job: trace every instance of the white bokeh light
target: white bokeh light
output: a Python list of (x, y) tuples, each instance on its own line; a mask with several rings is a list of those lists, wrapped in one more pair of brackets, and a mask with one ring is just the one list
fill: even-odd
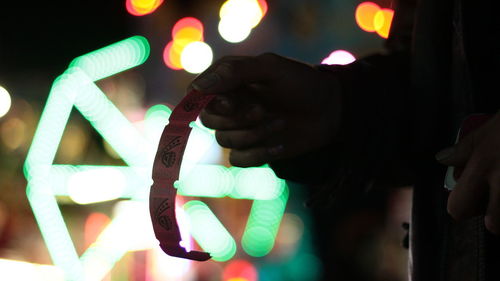
[(231, 43), (237, 43), (241, 42), (246, 39), (249, 35), (252, 29), (251, 25), (245, 21), (241, 21), (236, 17), (230, 16), (226, 16), (221, 19), (218, 26), (218, 30), (221, 36), (227, 41)]
[(222, 6), (219, 14), (221, 19), (228, 17), (233, 17), (234, 19), (238, 19), (238, 21), (243, 22), (248, 25), (252, 28), (258, 25), (263, 16), (263, 14), (258, 2), (259, 1), (253, 0), (227, 0)]
[(184, 69), (188, 72), (196, 74), (200, 73), (210, 66), (212, 62), (213, 58), (213, 54), (212, 50), (210, 46), (203, 42), (197, 41), (189, 44), (184, 48), (181, 54), (181, 64)]
[(1, 86), (0, 87), (0, 118), (7, 114), (7, 113), (10, 109), (11, 105), (11, 97), (9, 93), (6, 89)]
[(322, 61), (321, 64), (336, 65), (344, 65), (349, 64), (355, 61), (356, 60), (354, 56), (350, 53), (344, 50), (337, 50), (332, 52), (329, 56)]

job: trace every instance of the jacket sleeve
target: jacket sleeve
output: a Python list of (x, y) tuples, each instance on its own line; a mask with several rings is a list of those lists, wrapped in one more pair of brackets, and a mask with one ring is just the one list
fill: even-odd
[(341, 86), (342, 112), (340, 137), (326, 147), (295, 158), (276, 161), (269, 164), (278, 177), (300, 183), (317, 185), (325, 183), (339, 185), (366, 185), (375, 183), (380, 184), (401, 186), (410, 184), (413, 180), (411, 162), (411, 134), (409, 110), (410, 80), (411, 29), (413, 21), (414, 1), (403, 1), (397, 6), (390, 36), (385, 43), (384, 52), (366, 57), (344, 66), (336, 65), (319, 65), (317, 69), (331, 74), (333, 79), (339, 79)]

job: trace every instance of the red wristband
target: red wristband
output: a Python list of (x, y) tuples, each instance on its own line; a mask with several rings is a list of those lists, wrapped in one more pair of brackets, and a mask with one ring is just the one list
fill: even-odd
[(214, 97), (214, 95), (205, 95), (193, 90), (176, 106), (171, 115), (168, 124), (163, 131), (155, 158), (152, 175), (153, 181), (150, 191), (150, 213), (156, 238), (159, 240), (161, 249), (169, 255), (177, 257), (200, 261), (205, 261), (211, 258), (209, 253), (198, 251), (193, 251), (187, 252), (186, 249), (180, 246), (181, 237), (175, 214), (175, 201), (177, 190), (174, 186), (174, 182), (178, 180), (182, 159), (189, 135), (191, 131), (190, 123), (196, 119), (200, 112)]

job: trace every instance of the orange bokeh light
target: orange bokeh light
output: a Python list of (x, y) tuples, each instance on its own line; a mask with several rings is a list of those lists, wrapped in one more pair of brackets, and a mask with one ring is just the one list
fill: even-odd
[(170, 68), (174, 70), (178, 70), (182, 69), (181, 61), (180, 57), (181, 53), (176, 51), (173, 47), (174, 43), (174, 41), (170, 41), (165, 48), (163, 54), (163, 59), (166, 65)]
[(394, 11), (390, 9), (380, 9), (376, 14), (374, 18), (374, 26), (376, 31), (378, 35), (384, 38), (388, 38), (389, 33), (392, 22), (392, 20), (394, 15)]
[(223, 276), (222, 281), (257, 281), (258, 274), (256, 269), (254, 265), (248, 261), (242, 259), (238, 259), (230, 262), (225, 268), (223, 272)]
[(93, 243), (94, 243), (97, 238), (102, 231), (112, 220), (105, 214), (97, 212), (93, 212), (86, 218), (85, 222), (84, 231), (84, 235), (85, 247), (89, 247)]
[(257, 0), (257, 1), (262, 12), (262, 17), (266, 14), (268, 9), (268, 5), (266, 1), (267, 0)]
[(154, 12), (163, 2), (163, 0), (126, 0), (126, 8), (129, 13), (135, 16), (143, 16)]
[(388, 38), (388, 37), (394, 14), (394, 10), (390, 9), (382, 8), (375, 3), (371, 2), (363, 2), (357, 6), (355, 13), (355, 18), (356, 22), (361, 29), (368, 32), (376, 32), (380, 36), (384, 38)]
[(358, 25), (362, 30), (369, 32), (375, 32), (374, 19), (376, 14), (381, 8), (376, 4), (372, 2), (363, 2), (357, 6), (355, 13), (355, 18)]
[(183, 69), (181, 62), (181, 55), (183, 51), (186, 46), (193, 42), (199, 41), (203, 42), (204, 38), (203, 33), (204, 28), (202, 23), (197, 19), (193, 17), (186, 17), (181, 19), (176, 22), (172, 29), (172, 41), (169, 42), (165, 48), (163, 54), (163, 58), (165, 63), (168, 67), (172, 69), (177, 70)]
[(181, 30), (186, 28), (190, 28), (195, 29), (199, 31), (199, 33), (203, 34), (204, 28), (203, 29), (203, 25), (198, 19), (191, 17), (185, 17), (176, 22), (172, 29), (172, 38), (176, 38), (176, 34)]

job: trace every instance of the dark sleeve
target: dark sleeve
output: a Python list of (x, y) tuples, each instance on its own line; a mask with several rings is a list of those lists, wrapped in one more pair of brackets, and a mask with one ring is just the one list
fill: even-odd
[(353, 182), (363, 185), (375, 183), (391, 185), (407, 185), (412, 183), (411, 149), (410, 106), (409, 100), (410, 90), (410, 51), (413, 16), (413, 1), (400, 2), (396, 9), (389, 39), (385, 43), (384, 52), (366, 57), (344, 66), (333, 66), (323, 65), (317, 66), (318, 71), (330, 72), (333, 79), (338, 79), (341, 85), (342, 105), (341, 130), (340, 137), (328, 146), (293, 159), (286, 159), (269, 163), (278, 177), (304, 184), (319, 184), (332, 181)]

